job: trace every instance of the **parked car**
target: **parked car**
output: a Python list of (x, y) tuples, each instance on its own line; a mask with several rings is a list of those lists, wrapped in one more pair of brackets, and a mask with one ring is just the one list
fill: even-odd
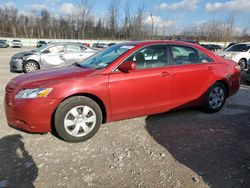
[(69, 65), (76, 62), (80, 62), (87, 58), (88, 57), (99, 51), (82, 45), (70, 43), (54, 43), (56, 44), (51, 44), (47, 46), (44, 46), (35, 50), (28, 52), (23, 52), (15, 54), (11, 59), (10, 64), (10, 71), (13, 72), (24, 72), (26, 73), (35, 71), (40, 69), (57, 67)]
[(213, 52), (215, 52), (219, 50), (222, 50), (222, 47), (218, 45), (214, 44), (202, 44), (200, 45), (207, 49)]
[(45, 45), (47, 45), (47, 42), (45, 41), (38, 41), (36, 46), (39, 48)]
[(198, 41), (194, 39), (190, 39), (180, 38), (176, 38), (178, 39), (173, 39), (179, 41), (186, 42), (194, 44), (196, 44), (200, 45), (199, 41)]
[(87, 47), (90, 47), (90, 44), (88, 43), (82, 42), (84, 43), (79, 43)]
[(218, 55), (232, 60), (239, 64), (241, 68), (241, 70), (245, 70), (243, 69), (247, 68), (247, 64), (246, 63), (247, 61), (250, 57), (250, 42), (247, 42), (243, 43), (238, 43), (233, 45), (225, 50), (218, 52)]
[(100, 48), (103, 49), (108, 47), (108, 44), (102, 43), (93, 43), (92, 47), (96, 48)]
[(115, 45), (117, 44), (115, 43), (110, 43), (109, 42), (108, 47)]
[(240, 66), (229, 60), (225, 59), (195, 44), (173, 41), (142, 41), (118, 44), (99, 52), (80, 63), (65, 67), (21, 75), (11, 80), (6, 87), (5, 102), (5, 110), (8, 124), (15, 128), (34, 133), (43, 133), (55, 130), (62, 139), (71, 142), (77, 142), (89, 139), (96, 133), (102, 123), (135, 117), (165, 112), (170, 110), (192, 106), (200, 106), (205, 112), (214, 113), (222, 109), (227, 98), (238, 92), (240, 80)]
[(5, 48), (9, 47), (9, 44), (7, 40), (1, 39), (0, 40), (0, 48)]
[(23, 45), (21, 41), (21, 40), (14, 39), (11, 44), (11, 45), (13, 48), (16, 47), (21, 48)]

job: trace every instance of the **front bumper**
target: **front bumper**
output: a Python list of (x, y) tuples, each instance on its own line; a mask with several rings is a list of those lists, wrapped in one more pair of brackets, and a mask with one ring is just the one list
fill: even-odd
[(26, 132), (37, 133), (43, 133), (50, 132), (51, 130), (51, 121), (53, 113), (59, 103), (58, 99), (41, 98), (31, 99), (15, 99), (16, 92), (14, 92), (19, 90), (16, 88), (12, 90), (8, 88), (8, 85), (6, 88), (5, 100), (4, 105), (7, 121), (10, 126), (20, 130), (22, 130)]
[(23, 61), (17, 61), (16, 59), (12, 58), (10, 62), (10, 72), (23, 72)]

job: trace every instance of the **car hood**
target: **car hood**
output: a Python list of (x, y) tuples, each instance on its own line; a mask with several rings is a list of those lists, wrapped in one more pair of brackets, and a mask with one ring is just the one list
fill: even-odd
[(21, 87), (28, 87), (37, 86), (50, 82), (57, 82), (61, 80), (72, 79), (82, 78), (91, 74), (95, 72), (100, 72), (100, 70), (94, 69), (89, 69), (75, 66), (71, 66), (58, 68), (48, 70), (44, 70), (31, 73), (24, 74), (16, 77), (12, 79), (12, 83)]
[(14, 58), (23, 58), (30, 55), (34, 54), (34, 52), (32, 51), (23, 51), (25, 52), (20, 52), (15, 54), (13, 57)]

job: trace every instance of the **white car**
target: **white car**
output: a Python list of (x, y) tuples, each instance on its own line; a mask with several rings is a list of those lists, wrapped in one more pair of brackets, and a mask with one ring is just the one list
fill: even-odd
[(225, 58), (230, 59), (236, 62), (240, 65), (242, 71), (243, 70), (246, 68), (247, 68), (247, 62), (249, 58), (250, 60), (250, 42), (245, 42), (243, 43), (239, 43), (235, 44), (223, 51), (217, 52), (217, 54)]
[(14, 39), (11, 43), (11, 45), (13, 48), (16, 47), (21, 48), (23, 46), (21, 40), (18, 40)]
[(80, 62), (92, 55), (98, 52), (99, 51), (92, 48), (77, 44), (71, 43), (54, 43), (56, 44), (52, 44), (27, 52), (20, 52), (12, 56), (10, 63), (10, 71), (13, 72), (24, 72), (26, 73), (35, 71), (40, 69), (49, 68), (53, 68), (70, 65), (77, 62)]

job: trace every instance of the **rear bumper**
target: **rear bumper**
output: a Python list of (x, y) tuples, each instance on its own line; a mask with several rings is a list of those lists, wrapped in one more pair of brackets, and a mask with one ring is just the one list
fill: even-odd
[(10, 101), (5, 99), (5, 110), (7, 121), (9, 125), (10, 126), (23, 131), (33, 133), (43, 133), (50, 132), (51, 130), (51, 120), (53, 113), (56, 108), (58, 104), (56, 99), (39, 98), (37, 99), (25, 99), (19, 100), (21, 99)]
[(229, 87), (228, 96), (229, 97), (237, 93), (240, 87), (240, 72), (238, 72), (232, 75), (231, 76), (229, 83)]

